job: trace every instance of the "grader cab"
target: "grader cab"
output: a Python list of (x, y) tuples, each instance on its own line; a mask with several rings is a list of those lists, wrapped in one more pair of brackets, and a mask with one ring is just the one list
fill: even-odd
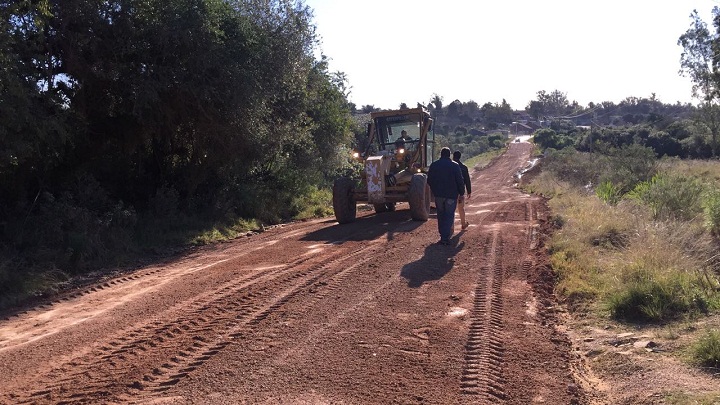
[(368, 145), (364, 152), (356, 152), (357, 158), (363, 162), (364, 168), (359, 182), (348, 178), (341, 178), (336, 180), (333, 187), (333, 206), (336, 219), (341, 224), (354, 222), (357, 211), (357, 203), (362, 202), (372, 204), (377, 212), (394, 211), (396, 203), (408, 202), (412, 220), (425, 221), (429, 217), (431, 193), (427, 184), (427, 172), (430, 164), (434, 159), (434, 145), (433, 120), (425, 108), (418, 108), (376, 112), (371, 113), (371, 122), (368, 126)]

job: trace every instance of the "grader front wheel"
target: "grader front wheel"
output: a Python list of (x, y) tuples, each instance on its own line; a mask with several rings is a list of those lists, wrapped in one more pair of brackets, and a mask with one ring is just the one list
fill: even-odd
[(417, 221), (427, 221), (429, 217), (430, 207), (430, 191), (427, 185), (427, 178), (426, 174), (421, 173), (417, 173), (412, 176), (408, 194), (408, 202), (409, 202), (411, 218)]
[(354, 182), (348, 178), (339, 178), (334, 182), (333, 189), (333, 207), (336, 219), (340, 224), (344, 224), (354, 222), (356, 218), (357, 206), (352, 194), (354, 189)]

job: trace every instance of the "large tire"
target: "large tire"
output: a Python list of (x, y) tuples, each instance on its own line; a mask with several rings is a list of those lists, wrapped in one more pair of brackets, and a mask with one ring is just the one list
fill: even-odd
[(356, 202), (352, 195), (354, 188), (354, 182), (348, 178), (339, 178), (334, 182), (333, 189), (333, 206), (336, 219), (340, 224), (344, 224), (354, 222), (356, 218), (357, 208)]
[(412, 176), (408, 194), (408, 202), (409, 202), (411, 218), (417, 221), (427, 221), (429, 217), (430, 207), (430, 190), (427, 184), (427, 176), (423, 173), (417, 173)]

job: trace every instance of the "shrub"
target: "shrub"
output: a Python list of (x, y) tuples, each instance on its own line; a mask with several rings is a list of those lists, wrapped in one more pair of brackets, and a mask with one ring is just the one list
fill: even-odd
[(613, 318), (631, 322), (655, 322), (675, 318), (680, 315), (696, 310), (706, 312), (708, 305), (706, 300), (698, 294), (695, 282), (691, 277), (678, 272), (663, 276), (644, 269), (637, 268), (629, 271), (623, 278), (621, 285), (609, 295), (608, 300), (609, 309)]
[(599, 182), (609, 181), (618, 187), (623, 194), (635, 187), (639, 182), (646, 181), (652, 178), (657, 173), (657, 161), (654, 153), (652, 149), (636, 145), (631, 145), (618, 148), (612, 148), (604, 153), (604, 166), (602, 161), (595, 163), (595, 170), (599, 172)]
[(294, 218), (300, 220), (314, 218), (320, 218), (333, 215), (332, 200), (332, 194), (330, 190), (326, 189), (319, 189), (315, 188), (308, 193), (296, 199), (295, 203), (298, 207), (299, 213)]
[(551, 149), (546, 150), (546, 158), (543, 164), (544, 168), (561, 180), (566, 181), (574, 186), (581, 187), (587, 185), (588, 183), (593, 184), (597, 183), (598, 174), (597, 169), (597, 162), (594, 162), (590, 154), (580, 153), (571, 148), (568, 148), (558, 151)]
[(692, 361), (698, 365), (705, 367), (720, 368), (720, 332), (716, 331), (709, 331), (696, 342), (692, 347)]
[(595, 191), (597, 196), (604, 202), (608, 204), (615, 205), (622, 198), (621, 190), (610, 181), (606, 181), (597, 186)]
[(650, 180), (639, 183), (632, 191), (627, 194), (628, 198), (639, 200), (650, 208), (654, 219), (674, 219), (689, 220), (696, 216), (701, 210), (701, 197), (703, 193), (703, 185), (697, 180), (684, 177), (658, 174)]
[(150, 214), (158, 218), (173, 218), (178, 216), (179, 201), (180, 200), (178, 191), (175, 188), (164, 185), (157, 189), (155, 195), (150, 199), (149, 204)]

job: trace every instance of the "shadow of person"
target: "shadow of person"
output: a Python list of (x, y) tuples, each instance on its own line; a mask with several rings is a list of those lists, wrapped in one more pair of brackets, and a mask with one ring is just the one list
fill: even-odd
[(408, 287), (413, 288), (419, 288), (423, 283), (441, 278), (451, 270), (454, 265), (454, 257), (464, 246), (464, 242), (458, 243), (459, 235), (456, 235), (451, 241), (451, 245), (443, 245), (436, 243), (430, 245), (426, 247), (423, 257), (416, 261), (407, 264), (402, 267), (400, 275), (408, 280)]

